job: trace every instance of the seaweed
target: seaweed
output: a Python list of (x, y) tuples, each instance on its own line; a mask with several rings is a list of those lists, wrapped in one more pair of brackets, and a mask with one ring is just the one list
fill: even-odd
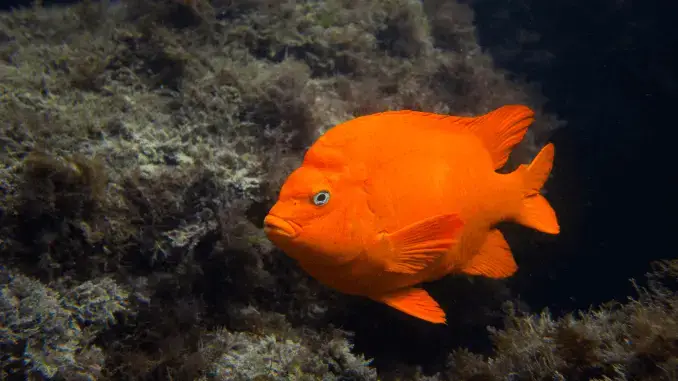
[[(366, 113), (403, 108), (468, 115), (479, 114), (506, 103), (525, 103), (540, 114), (509, 166), (525, 162), (563, 122), (541, 110), (545, 100), (535, 85), (515, 80), (496, 67), (477, 42), (471, 7), (457, 2), (401, 0), (281, 1), (258, 0), (130, 1), (89, 1), (63, 6), (34, 6), (0, 14), (0, 262), (3, 268), (1, 325), (2, 371), (6, 378), (151, 380), (156, 379), (283, 379), (372, 380), (400, 374), (411, 378), (434, 379), (457, 336), (454, 331), (432, 331), (427, 327), (405, 330), (420, 337), (433, 354), (428, 361), (412, 360), (411, 350), (384, 342), (370, 348), (363, 338), (387, 338), (393, 329), (417, 324), (319, 285), (267, 241), (261, 230), (262, 217), (274, 201), (280, 184), (316, 138), (333, 125)], [(459, 317), (452, 328), (477, 333), (479, 325), (497, 318), (490, 312), (498, 301), (512, 298), (502, 283), (477, 282), (474, 286), (493, 296), (482, 302), (469, 294), (470, 285), (440, 296), (441, 303), (458, 307), (464, 299), (476, 311)], [(580, 367), (607, 361), (594, 349), (598, 342), (578, 323), (561, 329), (559, 354)], [(670, 364), (673, 343), (665, 332), (653, 339), (635, 339), (640, 351), (633, 363), (638, 375), (659, 362)], [(497, 336), (501, 351), (507, 350), (510, 330)], [(472, 379), (481, 379), (473, 365), (458, 366)], [(488, 376), (499, 369), (486, 364)], [(425, 341), (437, 336), (435, 346)]]
[(570, 314), (555, 320), (547, 310), (538, 315), (519, 313), (508, 303), (506, 307), (507, 316), (504, 329), (490, 329), (495, 347), (494, 353), (487, 358), (464, 351), (455, 351), (450, 358), (448, 379), (473, 379), (479, 377), (489, 380), (503, 380), (508, 374), (515, 380), (671, 380), (676, 378), (678, 354), (678, 294), (670, 288), (676, 280), (678, 260), (668, 260), (654, 263), (655, 270), (648, 275), (648, 287), (642, 287), (633, 281), (638, 294), (626, 303), (611, 302), (597, 308)]

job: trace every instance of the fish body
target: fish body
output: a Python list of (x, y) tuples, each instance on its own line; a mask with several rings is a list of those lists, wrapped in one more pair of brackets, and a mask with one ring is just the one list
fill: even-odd
[(509, 105), (477, 117), (460, 117), (405, 110), (384, 112), (356, 118), (331, 128), (309, 148), (300, 167), (290, 174), (280, 191), (278, 200), (265, 219), (265, 231), (270, 240), (299, 263), (304, 270), (323, 284), (345, 293), (364, 296), (433, 323), (445, 323), (445, 313), (428, 293), (416, 285), (456, 273), (502, 278), (514, 274), (517, 267), (507, 243), (495, 225), (502, 221), (514, 221), (550, 234), (558, 234), (559, 228), (555, 213), (539, 192), (550, 172), (554, 153), (553, 144), (545, 146), (530, 165), (522, 165), (509, 175), (495, 172), (505, 164), (511, 151), (522, 139), (534, 116), (533, 111), (524, 106)]

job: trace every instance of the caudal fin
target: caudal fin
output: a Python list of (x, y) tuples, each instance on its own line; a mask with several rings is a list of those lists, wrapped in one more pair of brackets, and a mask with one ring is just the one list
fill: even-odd
[(548, 234), (557, 234), (561, 231), (554, 211), (548, 202), (539, 192), (548, 178), (552, 168), (555, 148), (553, 144), (550, 143), (543, 148), (529, 165), (521, 165), (519, 171), (524, 177), (525, 192), (522, 209), (516, 219), (518, 223)]

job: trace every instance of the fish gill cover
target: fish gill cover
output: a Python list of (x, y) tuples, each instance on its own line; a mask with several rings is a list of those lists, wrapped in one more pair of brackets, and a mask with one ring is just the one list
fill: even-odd
[(503, 281), (448, 279), (430, 287), (451, 315), (448, 327), (433, 327), (320, 286), (266, 240), (260, 225), (284, 178), (301, 158), (305, 149), (327, 128), (354, 117), (387, 109), (412, 109), (464, 115), (480, 114), (507, 103), (523, 103), (538, 111), (536, 121), (508, 167), (528, 161), (563, 122), (541, 111), (545, 100), (535, 86), (508, 77), (478, 45), (470, 6), (452, 1), (381, 0), (302, 1), (250, 0), (240, 1), (84, 1), (59, 8), (36, 6), (0, 13), (0, 362), (2, 379), (110, 380), (395, 380), (671, 379), (678, 352), (677, 297), (665, 286), (676, 277), (675, 263), (665, 261), (651, 277), (650, 287), (628, 303), (555, 319), (546, 312), (530, 316)]

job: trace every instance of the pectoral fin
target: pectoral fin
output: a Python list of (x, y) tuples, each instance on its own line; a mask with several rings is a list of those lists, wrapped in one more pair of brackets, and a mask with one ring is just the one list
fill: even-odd
[(418, 318), (432, 323), (441, 324), (446, 323), (446, 317), (445, 313), (434, 299), (424, 290), (420, 288), (408, 288), (390, 293), (374, 299), (384, 303), (398, 310)]
[(451, 246), (458, 240), (463, 224), (457, 215), (447, 214), (432, 217), (412, 224), (390, 234), (386, 233), (381, 237), (382, 249), (386, 251), (379, 254), (386, 262), (385, 271), (409, 274), (413, 274), (421, 270), (448, 251)]

